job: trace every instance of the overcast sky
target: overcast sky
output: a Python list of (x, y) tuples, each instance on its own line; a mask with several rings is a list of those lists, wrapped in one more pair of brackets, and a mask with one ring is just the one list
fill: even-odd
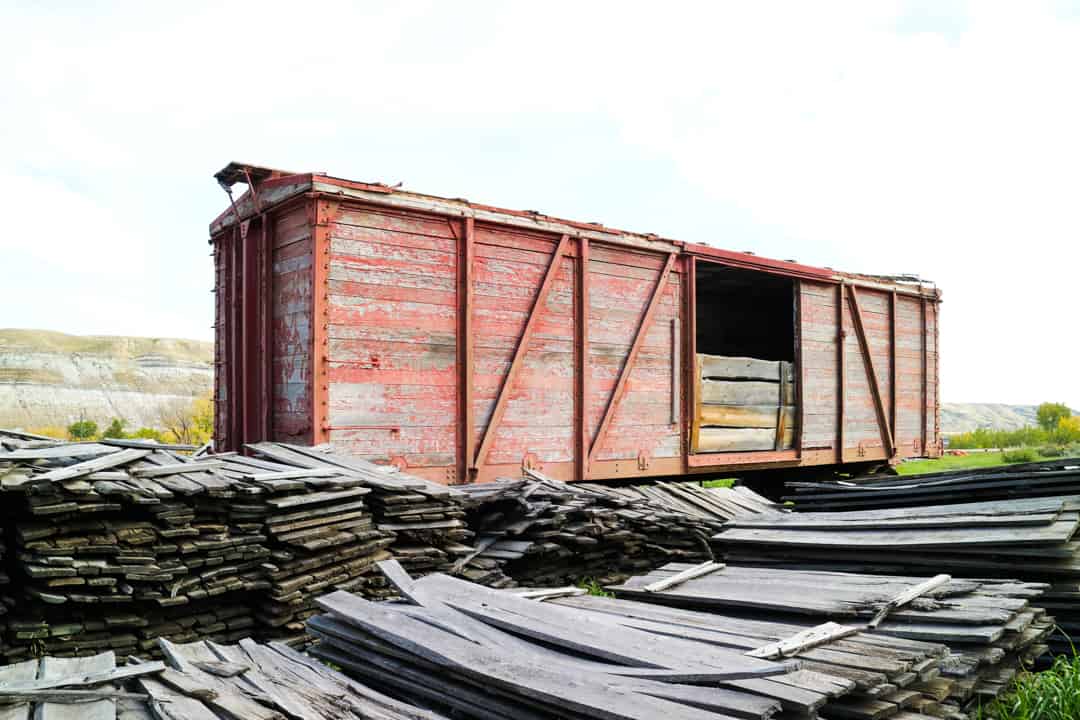
[(1080, 2), (923, 2), (541, 3), (419, 2), (404, 3), (94, 3), (0, 3), (0, 327), (44, 328), (76, 333), (212, 338), (212, 271), (206, 227), (227, 202), (211, 175), (230, 160), (404, 185), (415, 190), (583, 220), (813, 264), (873, 273), (917, 273), (942, 287), (943, 400), (1026, 403), (1058, 398), (1080, 408), (1078, 269), (1080, 257)]

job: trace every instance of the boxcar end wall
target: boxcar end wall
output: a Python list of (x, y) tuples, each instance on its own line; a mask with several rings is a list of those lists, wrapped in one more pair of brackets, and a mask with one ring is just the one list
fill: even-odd
[(335, 448), (448, 483), (484, 481), (534, 467), (562, 480), (624, 478), (852, 463), (940, 454), (937, 376), (938, 290), (924, 286), (856, 276), (565, 221), (324, 177), (230, 166), (254, 187), (211, 225), (216, 277), (216, 443), (226, 451), (263, 438), (307, 444), (332, 443)]

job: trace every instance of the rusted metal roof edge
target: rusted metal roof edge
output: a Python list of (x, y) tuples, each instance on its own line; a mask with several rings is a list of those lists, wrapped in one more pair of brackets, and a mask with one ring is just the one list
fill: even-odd
[[(313, 176), (309, 174), (298, 174), (270, 179), (258, 184), (258, 192), (261, 209), (265, 211), (291, 198), (310, 190)], [(211, 222), (209, 228), (211, 237), (236, 224), (238, 220), (245, 220), (257, 215), (254, 196), (250, 188), (235, 202), (235, 209), (230, 206)], [(237, 219), (237, 211), (241, 217)]]
[[(491, 223), (562, 234), (658, 252), (675, 252), (692, 254), (706, 260), (737, 267), (791, 277), (833, 283), (846, 283), (869, 289), (876, 289), (940, 300), (941, 290), (929, 285), (892, 282), (839, 271), (669, 239), (650, 234), (633, 233), (593, 223), (584, 223), (545, 215), (537, 212), (513, 210), (397, 189), (382, 184), (357, 182), (320, 174), (300, 174), (273, 178), (258, 184), (259, 201), (263, 211), (305, 192), (357, 199), (371, 204), (454, 217), (469, 217)], [(210, 224), (210, 235), (214, 236), (237, 222), (236, 212), (230, 206)], [(250, 189), (235, 202), (241, 220), (257, 215), (254, 200)]]

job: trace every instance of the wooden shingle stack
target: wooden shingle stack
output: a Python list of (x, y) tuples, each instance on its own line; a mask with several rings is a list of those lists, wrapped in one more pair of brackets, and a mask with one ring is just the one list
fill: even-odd
[[(274, 443), (259, 443), (249, 448), (259, 456), (292, 468), (325, 473), (341, 473), (350, 477), (360, 487), (370, 491), (362, 497), (376, 530), (393, 538), (391, 553), (404, 565), (414, 572), (427, 572), (449, 568), (454, 561), (472, 550), (466, 543), (471, 539), (472, 534), (463, 519), (465, 514), (459, 503), (461, 495), (457, 490), (400, 472), (396, 468), (378, 465), (359, 459), (315, 449)], [(367, 597), (385, 596), (392, 593), (379, 586), (381, 577), (364, 590)]]
[(7, 720), (193, 720), (368, 720), (441, 720), (443, 716), (384, 695), (349, 678), (319, 662), (278, 643), (262, 644), (246, 639), (230, 646), (204, 642), (177, 644), (162, 640), (158, 653), (165, 662), (150, 662), (132, 658), (122, 666), (122, 658), (110, 651), (73, 659), (49, 656), (0, 667), (0, 716)]
[[(436, 573), (412, 582), (400, 569), (390, 575), (408, 603), (372, 603), (347, 593), (335, 593), (319, 600), (327, 613), (310, 619), (309, 628), (321, 641), (310, 651), (367, 683), (434, 704), (437, 708), (468, 718), (667, 718), (717, 720), (726, 717), (769, 718), (781, 709), (779, 699), (737, 688), (741, 685), (760, 686), (806, 700), (809, 695), (785, 683), (806, 684), (820, 678), (793, 675), (794, 664), (749, 657), (740, 652), (696, 642), (619, 627), (598, 615), (590, 617), (578, 610), (547, 605)], [(842, 693), (847, 688), (830, 686), (829, 692)]]
[(471, 581), (503, 588), (514, 583), (545, 586), (568, 584), (587, 577), (603, 581), (643, 571), (672, 560), (700, 561), (712, 558), (707, 538), (721, 527), (721, 517), (703, 512), (688, 514), (674, 504), (663, 504), (646, 495), (556, 481), (529, 470), (530, 476), (521, 480), (507, 480), (462, 487), (470, 527), (476, 532), (476, 554), (453, 570)]
[[(9, 440), (0, 454), (0, 488), (7, 513), (4, 533), (14, 552), (7, 565), (18, 586), (7, 627), (8, 657), (24, 657), (32, 648), (61, 655), (110, 648), (122, 653), (139, 650), (139, 632), (157, 616), (188, 627), (213, 628), (212, 637), (228, 638), (228, 627), (217, 621), (202, 622), (215, 613), (219, 600), (267, 589), (264, 564), (270, 554), (259, 528), (230, 525), (223, 501), (234, 497), (240, 489), (216, 474), (217, 462), (195, 460), (143, 443), (129, 443), (130, 447), (95, 443), (72, 444), (26, 441), (14, 446)], [(245, 618), (229, 618), (237, 631), (250, 625), (250, 611)]]
[[(835, 483), (798, 483), (802, 485), (827, 486), (827, 491), (807, 490), (806, 504), (800, 498), (793, 508), (800, 511), (762, 523), (759, 519), (738, 519), (716, 539), (730, 558), (760, 564), (787, 564), (854, 572), (879, 572), (908, 574), (946, 572), (956, 577), (1010, 577), (1052, 584), (1039, 602), (1055, 617), (1059, 631), (1049, 639), (1053, 651), (1072, 654), (1072, 639), (1080, 634), (1080, 543), (1076, 537), (1080, 524), (1080, 495), (1046, 495), (1050, 492), (1071, 489), (1078, 492), (1076, 460), (1038, 463), (1027, 467), (958, 472), (885, 480), (857, 486)], [(858, 507), (859, 509), (816, 511), (808, 507)]]
[(302, 448), (268, 443), (254, 447), (255, 458), (230, 454), (192, 458), (162, 446), (136, 441), (69, 443), (5, 436), (0, 449), (0, 513), (8, 552), (0, 557), (0, 565), (15, 578), (4, 634), (6, 657), (22, 658), (34, 649), (57, 655), (110, 648), (121, 653), (144, 651), (160, 634), (183, 642), (205, 636), (226, 642), (251, 631), (257, 614), (260, 633), (300, 635), (316, 595), (344, 588), (377, 598), (393, 594), (372, 565), (393, 552), (417, 572), (447, 567), (472, 548), (455, 491), (404, 474)]
[[(855, 574), (760, 567), (727, 566), (667, 589), (657, 585), (688, 569), (674, 564), (609, 588), (619, 598), (668, 606), (667, 613), (683, 613), (672, 608), (692, 608), (715, 617), (699, 622), (720, 632), (748, 621), (815, 624), (827, 619), (860, 628), (860, 637), (887, 647), (905, 647), (908, 642), (929, 642), (950, 648), (932, 672), (911, 673), (911, 668), (895, 668), (885, 676), (897, 689), (922, 695), (921, 705), (931, 702), (950, 712), (967, 712), (1004, 692), (1017, 672), (1047, 650), (1046, 641), (1055, 623), (1037, 603), (1045, 584), (992, 580), (958, 580), (943, 576), (930, 583), (927, 578)], [(880, 703), (890, 700), (861, 692), (850, 700), (864, 702), (862, 713), (851, 717), (888, 717)], [(907, 605), (892, 602), (915, 589)], [(602, 605), (602, 600), (555, 600)]]

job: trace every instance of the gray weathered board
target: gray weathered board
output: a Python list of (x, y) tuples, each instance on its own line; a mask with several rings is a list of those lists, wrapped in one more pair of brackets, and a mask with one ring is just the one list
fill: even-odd
[(746, 452), (790, 449), (794, 445), (796, 419), (794, 370), (791, 362), (743, 357), (729, 357), (698, 354), (696, 366), (696, 398), (693, 421), (692, 443), (694, 452)]

